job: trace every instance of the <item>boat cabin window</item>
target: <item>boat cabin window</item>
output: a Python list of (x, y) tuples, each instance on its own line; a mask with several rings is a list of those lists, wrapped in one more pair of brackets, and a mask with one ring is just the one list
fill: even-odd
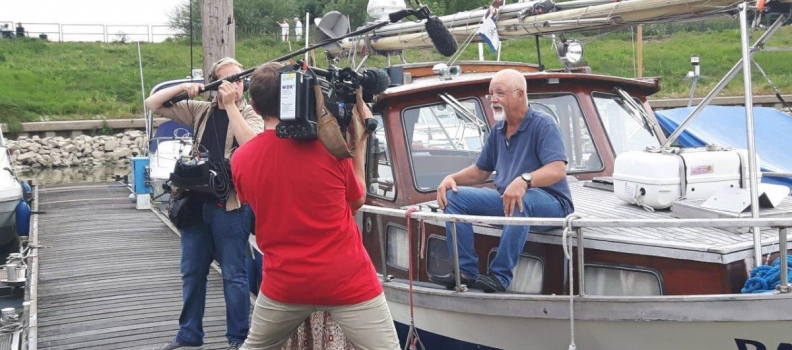
[(566, 151), (568, 160), (567, 171), (570, 174), (602, 171), (604, 167), (577, 99), (571, 94), (528, 94), (529, 103), (532, 109), (551, 115), (559, 126)]
[(460, 107), (468, 111), (468, 116), (444, 103), (433, 104), (406, 109), (403, 113), (402, 119), (409, 149), (414, 181), (419, 191), (434, 191), (444, 177), (463, 168), (475, 163), (488, 135), (489, 129), (485, 115), (478, 99), (470, 98), (459, 100)]
[(399, 226), (392, 224), (388, 224), (387, 228), (386, 249), (386, 263), (391, 266), (404, 270), (408, 270), (409, 265), (409, 256), (407, 230), (405, 226)]
[(446, 237), (434, 234), (429, 236), (427, 243), (427, 258), (426, 271), (428, 276), (432, 277), (447, 276), (453, 269), (453, 263), (449, 254)]
[(631, 268), (625, 267), (594, 264), (585, 264), (585, 294), (589, 295), (608, 296), (646, 296), (663, 295), (662, 283), (659, 274), (654, 271), (647, 269)]
[[(633, 111), (630, 107), (625, 104), (620, 96), (611, 94), (599, 93), (593, 93), (592, 96), (601, 121), (606, 131), (612, 147), (616, 155), (628, 151), (641, 151), (649, 147), (656, 147), (660, 145), (660, 141), (649, 129), (648, 122), (643, 120), (643, 116)], [(643, 107), (639, 100), (637, 105)]]
[[(541, 294), (543, 287), (543, 278), (544, 266), (543, 262), (540, 258), (526, 254), (522, 254), (519, 259), (517, 264), (512, 271), (513, 275), (512, 282), (507, 289), (507, 291), (528, 294)], [(488, 255), (488, 265), (490, 267), (498, 249), (492, 249)]]
[(374, 114), (375, 119), (378, 121), (378, 129), (372, 134), (368, 144), (368, 148), (366, 162), (367, 182), (366, 186), (368, 194), (387, 199), (394, 200), (396, 196), (396, 188), (393, 171), (391, 156), (386, 137), (386, 131), (381, 114)]

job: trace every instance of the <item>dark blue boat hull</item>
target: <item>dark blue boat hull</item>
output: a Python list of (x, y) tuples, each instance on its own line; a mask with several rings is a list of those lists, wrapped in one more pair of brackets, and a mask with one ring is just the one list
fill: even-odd
[[(433, 333), (425, 331), (419, 329), (418, 332), (419, 337), (426, 350), (442, 349), (445, 350), (501, 350), (501, 349), (480, 345), (459, 340)], [(394, 321), (402, 349), (405, 349), (405, 343), (409, 328), (409, 324), (404, 324)], [(419, 346), (417, 350), (421, 350)]]

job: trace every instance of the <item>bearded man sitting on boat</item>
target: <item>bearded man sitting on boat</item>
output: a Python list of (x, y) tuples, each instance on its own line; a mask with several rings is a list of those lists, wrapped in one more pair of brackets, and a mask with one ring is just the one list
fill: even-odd
[[(487, 98), (491, 103), (496, 122), (475, 164), (448, 176), (438, 186), (437, 198), (438, 204), (447, 214), (528, 217), (565, 217), (574, 211), (566, 175), (567, 158), (559, 127), (550, 115), (531, 109), (526, 93), (527, 87), (525, 78), (517, 70), (507, 69), (498, 72), (492, 78)], [(475, 252), (473, 226), (468, 223), (457, 223), (457, 242), (462, 283), (480, 288), (487, 292), (505, 292), (513, 279), (513, 269), (516, 265), (522, 252), (531, 227), (512, 225), (504, 226), (496, 255), (485, 274), (479, 274), (478, 257)], [(468, 187), (488, 180), (493, 172), (495, 189)], [(453, 257), (452, 222), (446, 222), (449, 251)], [(451, 288), (456, 284), (452, 273), (448, 278), (435, 278), (434, 280)]]

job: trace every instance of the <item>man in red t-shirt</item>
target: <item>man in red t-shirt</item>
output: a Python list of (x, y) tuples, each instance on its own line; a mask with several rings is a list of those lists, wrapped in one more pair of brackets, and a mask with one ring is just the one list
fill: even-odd
[[(250, 86), (251, 105), (265, 120), (265, 130), (236, 151), (232, 160), (234, 183), (242, 202), (250, 204), (256, 217), (256, 241), (264, 255), (263, 280), (256, 303), (249, 336), (241, 349), (280, 349), (305, 318), (315, 311), (328, 310), (350, 341), (359, 349), (398, 350), (399, 345), (393, 322), (379, 281), (372, 263), (362, 244), (360, 232), (352, 214), (365, 203), (364, 178), (364, 154), (367, 135), (358, 143), (354, 159), (339, 159), (329, 153), (318, 139), (309, 141), (277, 138), (274, 130), (279, 121), (277, 117), (280, 84), (277, 70), (280, 64), (264, 64), (252, 74)], [(372, 118), (371, 112), (365, 107), (365, 118)]]

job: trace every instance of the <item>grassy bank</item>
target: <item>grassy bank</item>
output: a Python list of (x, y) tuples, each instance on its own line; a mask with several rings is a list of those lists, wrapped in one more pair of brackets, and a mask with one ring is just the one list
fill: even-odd
[[(30, 39), (26, 40), (0, 40), (0, 121), (15, 123), (26, 121), (140, 117), (142, 111), (137, 46), (133, 43), (55, 43)], [(663, 90), (654, 97), (686, 97), (691, 83), (683, 78), (690, 68), (689, 57), (695, 53), (701, 56), (703, 78), (699, 83), (698, 95), (705, 95), (740, 57), (739, 34), (737, 29), (719, 32), (701, 33), (682, 32), (666, 37), (646, 38), (644, 42), (644, 76), (663, 76)], [(594, 73), (634, 77), (633, 41), (628, 30), (599, 38), (586, 38), (585, 57)], [(190, 70), (190, 46), (186, 41), (171, 41), (157, 44), (141, 43), (146, 93), (158, 82), (186, 76)], [(290, 52), (288, 46), (271, 38), (241, 40), (237, 42), (237, 58), (247, 67)], [(792, 52), (757, 53), (755, 58), (784, 93), (792, 93), (792, 80), (786, 76)], [(533, 38), (504, 42), (503, 61), (537, 62)], [(767, 46), (792, 46), (792, 28), (785, 27), (779, 31)], [(559, 68), (560, 64), (551, 51), (549, 40), (542, 39), (543, 62), (549, 68)], [(442, 58), (431, 52), (407, 52), (407, 60), (411, 62)], [(755, 93), (772, 93), (771, 88), (755, 70)], [(724, 95), (741, 94), (743, 80), (738, 78), (725, 90)], [(478, 59), (477, 45), (470, 45), (461, 59)], [(199, 68), (202, 57), (199, 44), (194, 47), (194, 65)], [(381, 68), (385, 63), (384, 58), (376, 57), (368, 61), (368, 66)], [(495, 59), (487, 50), (487, 59)]]

